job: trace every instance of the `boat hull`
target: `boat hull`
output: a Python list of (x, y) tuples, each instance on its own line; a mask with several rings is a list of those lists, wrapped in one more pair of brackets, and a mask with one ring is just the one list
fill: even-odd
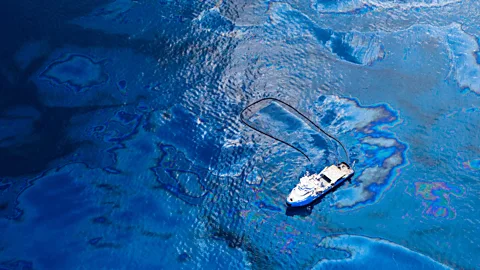
[(315, 201), (321, 198), (334, 189), (342, 184), (354, 174), (352, 173), (344, 178), (339, 180), (333, 185), (331, 187), (320, 193), (312, 192), (311, 193), (306, 195), (307, 196), (295, 196), (294, 192), (292, 191), (288, 197), (286, 201), (286, 205), (289, 207), (300, 207), (307, 206), (311, 204)]

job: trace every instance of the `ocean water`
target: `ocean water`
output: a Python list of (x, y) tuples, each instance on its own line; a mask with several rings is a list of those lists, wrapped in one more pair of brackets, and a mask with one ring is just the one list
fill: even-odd
[[(0, 17), (2, 33), (0, 79), (0, 269), (480, 269), (480, 31), (480, 2), (475, 0), (321, 0), (290, 1), (244, 0), (155, 0), (66, 0), (41, 2), (19, 0), (6, 2)], [(243, 108), (264, 97), (281, 98), (344, 142), (356, 172), (352, 179), (308, 208), (287, 209), (284, 200), (305, 171), (318, 172), (325, 166), (346, 159), (339, 145), (310, 126), (304, 119), (278, 102), (266, 102), (248, 113), (248, 122), (303, 150), (310, 158), (241, 124), (239, 115)]]

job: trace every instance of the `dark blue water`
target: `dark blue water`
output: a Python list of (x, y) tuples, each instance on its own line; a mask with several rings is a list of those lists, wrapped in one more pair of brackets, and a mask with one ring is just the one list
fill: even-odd
[[(136, 1), (132, 0), (31, 2), (23, 0), (6, 3), (0, 16), (2, 33), (0, 75), (0, 269), (396, 269), (480, 269), (480, 212), (478, 195), (480, 191), (480, 66), (479, 62), (480, 4), (472, 0), (434, 0), (378, 1), (374, 0), (296, 1)], [(295, 210), (285, 208), (285, 198), (306, 171), (317, 172), (327, 165), (345, 159), (339, 146), (289, 109), (274, 101), (261, 104), (248, 113), (248, 122), (281, 138), (308, 154), (310, 162), (298, 152), (241, 124), (239, 115), (244, 107), (263, 97), (275, 97), (289, 103), (345, 143), (356, 172), (352, 179), (310, 207)]]

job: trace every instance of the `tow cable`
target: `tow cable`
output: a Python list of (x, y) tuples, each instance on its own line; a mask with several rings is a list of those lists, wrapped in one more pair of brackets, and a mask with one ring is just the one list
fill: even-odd
[(316, 124), (312, 121), (304, 114), (299, 111), (292, 106), (285, 102), (276, 98), (267, 97), (269, 98), (263, 98), (254, 102), (243, 109), (240, 114), (240, 119), (243, 124), (260, 133), (282, 143), (294, 149), (302, 154), (307, 160), (311, 162), (311, 160), (306, 153), (297, 147), (285, 141), (275, 137), (265, 132), (258, 129), (251, 125), (246, 121), (244, 117), (244, 113), (254, 106), (263, 101), (270, 100), (274, 101), (286, 106), (291, 109), (299, 115), (305, 119), (312, 125), (328, 137), (332, 139), (339, 144), (342, 148), (346, 156), (347, 161), (348, 165), (350, 162), (349, 155), (347, 150), (343, 143), (335, 137), (324, 130), (320, 126)]

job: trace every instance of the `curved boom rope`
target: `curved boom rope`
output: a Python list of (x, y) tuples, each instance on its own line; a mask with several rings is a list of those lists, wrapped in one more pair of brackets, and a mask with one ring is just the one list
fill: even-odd
[(289, 146), (298, 151), (310, 161), (310, 159), (303, 151), (298, 148), (287, 142), (277, 138), (252, 126), (245, 121), (243, 114), (251, 107), (263, 101), (268, 100), (272, 100), (280, 103), (286, 106), (294, 111), (300, 115), (304, 118), (311, 124), (328, 137), (332, 139), (338, 143), (342, 148), (345, 153), (347, 159), (347, 163), (350, 163), (349, 158), (348, 152), (342, 142), (336, 138), (325, 131), (319, 126), (312, 121), (302, 113), (290, 105), (278, 99), (269, 97), (270, 98), (263, 98), (254, 102), (243, 109), (240, 114), (240, 119), (242, 123), (254, 130), (262, 134), (280, 142)]

